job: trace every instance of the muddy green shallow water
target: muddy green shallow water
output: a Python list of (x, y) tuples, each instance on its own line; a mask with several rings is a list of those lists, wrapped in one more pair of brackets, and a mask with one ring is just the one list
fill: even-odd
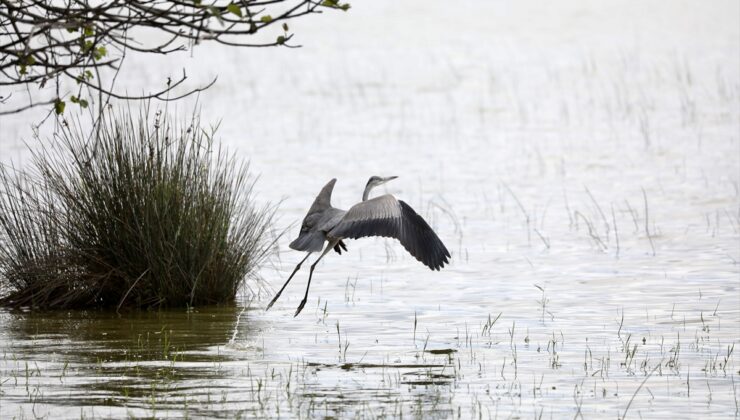
[[(203, 122), (222, 119), (220, 137), (230, 150), (251, 160), (261, 200), (281, 202), (278, 227), (288, 229), (271, 264), (259, 272), (265, 286), (257, 297), (245, 292), (232, 307), (137, 313), (0, 311), (0, 418), (237, 418), (271, 417), (288, 418), (737, 418), (740, 395), (740, 55), (740, 6), (737, 2), (657, 1), (455, 3), (373, 1), (354, 4), (350, 14), (326, 15), (294, 25), (305, 48), (241, 51), (198, 47), (193, 57), (131, 59), (118, 82), (134, 91), (158, 86), (153, 72), (179, 74), (185, 65), (193, 87), (218, 74), (218, 83), (199, 99)], [(391, 241), (376, 239), (349, 242), (347, 255), (328, 255), (317, 268), (307, 306), (298, 318), (292, 316), (302, 296), (307, 273), (301, 271), (269, 313), (263, 307), (302, 256), (286, 247), (311, 200), (328, 179), (338, 177), (333, 204), (345, 209), (358, 200), (369, 175), (400, 176), (380, 189), (401, 197), (429, 221), (454, 255), (450, 267), (431, 273)], [(28, 157), (23, 141), (30, 139), (29, 122), (43, 119), (41, 113), (0, 119), (0, 162), (22, 165)], [(191, 111), (191, 102), (170, 105)]]

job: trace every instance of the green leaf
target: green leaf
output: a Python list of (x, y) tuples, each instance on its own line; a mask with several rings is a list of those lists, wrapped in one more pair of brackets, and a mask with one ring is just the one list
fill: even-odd
[(272, 17), (270, 15), (266, 15), (261, 17), (260, 21), (264, 23), (270, 23), (272, 21)]
[(331, 8), (340, 9), (344, 11), (348, 11), (351, 7), (349, 3), (340, 4), (337, 0), (324, 0), (321, 4), (322, 6)]
[(84, 36), (93, 36), (94, 34), (94, 30), (92, 26), (85, 26), (84, 29), (84, 33), (83, 31)]
[(98, 60), (105, 56), (107, 53), (107, 48), (106, 50), (105, 46), (99, 46), (93, 53), (93, 58), (96, 60)]
[(28, 74), (28, 66), (30, 66), (36, 63), (36, 61), (34, 57), (30, 55), (28, 56), (22, 57), (18, 60), (19, 66), (19, 71), (18, 69), (19, 74), (24, 75)]
[(94, 78), (94, 77), (93, 73), (89, 70), (85, 70), (84, 75), (84, 77), (88, 80), (90, 80)]
[(65, 102), (60, 99), (56, 99), (54, 103), (54, 109), (57, 115), (59, 115), (63, 113), (66, 105)]
[(221, 15), (221, 11), (216, 7), (212, 6), (208, 6), (208, 9), (211, 14), (216, 17), (219, 22), (223, 24), (223, 20)]
[(241, 9), (237, 4), (233, 3), (232, 3), (227, 6), (227, 10), (233, 14), (241, 18), (243, 15)]
[(288, 27), (287, 23), (283, 23), (282, 27), (285, 32), (288, 32), (289, 31), (289, 27)]
[(79, 105), (83, 108), (87, 108), (88, 106), (88, 101), (84, 99), (80, 99), (79, 101)]
[(281, 35), (277, 37), (277, 43), (281, 45), (285, 43), (286, 37), (282, 35)]
[(78, 103), (79, 101), (79, 100), (76, 96), (72, 95), (70, 98), (70, 101), (73, 103)]

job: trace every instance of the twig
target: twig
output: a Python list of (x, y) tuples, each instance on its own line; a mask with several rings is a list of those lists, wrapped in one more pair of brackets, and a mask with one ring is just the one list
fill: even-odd
[(597, 209), (602, 218), (606, 231), (606, 240), (608, 243), (609, 239), (610, 227), (606, 219), (605, 215), (600, 206), (588, 188), (589, 187), (584, 187), (586, 192)]
[(514, 199), (520, 209), (525, 217), (527, 228), (528, 245), (531, 244), (530, 221), (530, 217), (526, 211), (524, 207), (518, 198), (515, 194), (507, 184), (504, 184), (505, 187), (509, 192)]
[(619, 237), (617, 225), (616, 220), (613, 203), (611, 205), (611, 210), (614, 228), (615, 233), (616, 247), (616, 258), (619, 259), (620, 249)]
[(579, 215), (587, 225), (589, 230), (589, 234), (599, 246), (602, 251), (607, 249), (607, 247), (596, 232), (591, 223), (583, 214), (576, 210), (574, 213), (575, 219), (576, 221)]
[(655, 249), (649, 229), (648, 205), (648, 203), (646, 193), (644, 188), (642, 188), (643, 198), (644, 196), (645, 216), (645, 232), (649, 240), (651, 247), (652, 251), (652, 255), (655, 256), (656, 254)]
[(629, 402), (626, 407), (624, 412), (621, 418), (623, 420), (625, 419), (628, 411), (634, 399), (644, 385), (647, 381), (661, 365), (662, 364), (664, 359), (661, 359), (661, 360), (644, 379), (633, 394)]
[(534, 230), (535, 232), (539, 237), (545, 245), (548, 250), (550, 247), (550, 245), (549, 240), (544, 237), (543, 236), (539, 231), (539, 230), (535, 228)]
[(120, 315), (119, 311), (122, 305), (129, 294), (142, 277), (143, 278), (145, 274), (149, 272), (149, 268), (147, 268), (134, 282), (124, 295), (118, 305), (116, 309), (116, 313)]

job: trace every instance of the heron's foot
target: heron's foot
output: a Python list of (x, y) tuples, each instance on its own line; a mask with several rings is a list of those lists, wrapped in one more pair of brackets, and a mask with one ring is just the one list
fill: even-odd
[(294, 315), (296, 318), (303, 309), (306, 303), (306, 299), (304, 298), (299, 305)]
[(267, 306), (265, 310), (266, 311), (270, 309), (274, 304), (280, 296), (281, 294), (280, 292), (275, 295), (275, 296), (270, 302)]

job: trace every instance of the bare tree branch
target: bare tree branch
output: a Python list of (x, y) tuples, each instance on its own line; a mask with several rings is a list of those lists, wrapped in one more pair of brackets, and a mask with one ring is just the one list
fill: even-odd
[[(350, 5), (336, 0), (107, 0), (92, 2), (85, 0), (0, 0), (0, 116), (17, 113), (39, 106), (53, 105), (57, 113), (64, 112), (66, 100), (87, 108), (89, 98), (81, 98), (84, 86), (89, 93), (97, 93), (100, 106), (112, 98), (140, 100), (155, 99), (165, 101), (175, 100), (208, 89), (216, 79), (203, 86), (183, 92), (181, 84), (187, 79), (184, 69), (181, 78), (175, 81), (170, 80), (158, 91), (133, 96), (115, 89), (115, 81), (127, 51), (142, 54), (166, 55), (190, 49), (202, 42), (213, 42), (228, 46), (253, 48), (283, 46), (299, 47), (290, 43), (294, 35), (290, 30), (286, 21), (319, 12), (323, 8), (347, 10)], [(26, 105), (10, 104), (8, 100), (12, 95), (1, 90), (25, 86), (30, 93)], [(34, 100), (30, 87), (44, 89), (51, 82), (55, 93), (51, 99), (48, 94), (38, 93), (44, 99)], [(102, 77), (113, 79), (109, 87)], [(165, 36), (149, 36), (152, 31)], [(68, 91), (77, 84), (76, 93)], [(272, 40), (265, 35), (274, 31)], [(133, 30), (140, 37), (131, 36)]]

